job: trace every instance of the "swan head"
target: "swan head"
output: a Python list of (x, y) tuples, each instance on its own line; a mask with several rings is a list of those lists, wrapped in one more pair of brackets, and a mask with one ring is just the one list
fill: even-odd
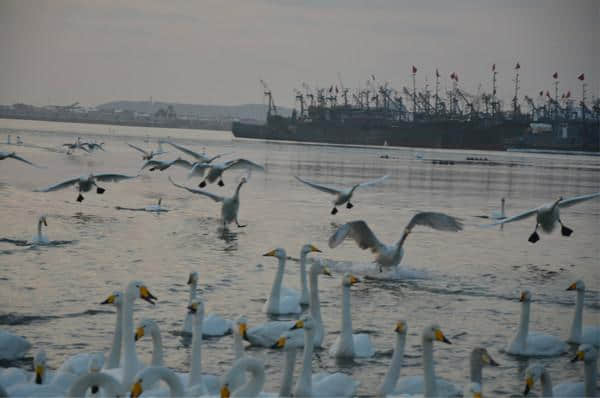
[(143, 337), (144, 337), (146, 333), (154, 334), (155, 333), (159, 330), (157, 323), (150, 319), (144, 319), (139, 323), (134, 335), (134, 340), (137, 341)]
[(260, 360), (250, 357), (242, 357), (234, 362), (234, 364), (230, 370), (225, 375), (222, 380), (220, 391), (220, 398), (229, 398), (231, 394), (230, 386), (232, 385), (239, 376), (238, 376), (240, 372), (250, 371), (252, 373), (264, 372), (264, 363)]
[(262, 255), (264, 256), (268, 256), (275, 257), (281, 260), (286, 259), (287, 257), (286, 251), (282, 248), (276, 248)]
[(394, 331), (396, 332), (394, 333), (402, 334), (406, 335), (408, 326), (407, 327), (407, 322), (404, 320), (398, 320), (396, 323)]
[(241, 315), (235, 320), (235, 324), (234, 333), (236, 333), (245, 338), (247, 337), (247, 325), (248, 321), (246, 316)]
[(165, 367), (155, 367), (151, 366), (146, 368), (139, 372), (136, 376), (135, 381), (131, 388), (130, 393), (131, 398), (137, 398), (142, 395), (144, 391), (152, 389), (154, 384), (160, 377), (159, 372)]
[(96, 373), (101, 371), (104, 365), (104, 354), (101, 352), (93, 352), (95, 353), (91, 353), (91, 357), (88, 362), (88, 372), (91, 373)]
[(481, 384), (476, 382), (470, 382), (468, 386), (467, 393), (466, 397), (471, 398), (483, 398)]
[(585, 283), (582, 281), (584, 280), (578, 280), (572, 284), (565, 290), (570, 291), (574, 290), (579, 291), (585, 291)]
[(475, 347), (471, 353), (471, 361), (478, 362), (484, 365), (495, 366), (500, 366), (491, 356), (488, 352), (486, 348), (482, 347)]
[(315, 246), (311, 244), (305, 244), (301, 249), (301, 256), (304, 256), (312, 252), (323, 252)]
[(204, 317), (205, 309), (203, 300), (199, 299), (194, 299), (188, 307), (188, 311), (196, 317), (196, 319), (203, 319)]
[(122, 293), (119, 291), (114, 291), (108, 298), (100, 303), (102, 305), (110, 304), (116, 306), (120, 306), (122, 303)]
[(526, 386), (523, 394), (527, 396), (534, 385), (536, 380), (540, 380), (542, 376), (545, 372), (544, 366), (538, 363), (530, 365), (526, 370), (525, 375), (525, 380)]
[(157, 298), (151, 294), (146, 285), (141, 281), (131, 281), (127, 286), (125, 296), (131, 299), (135, 300), (135, 298), (140, 298), (154, 305)]
[(324, 264), (322, 260), (319, 260), (311, 265), (309, 272), (312, 274), (321, 274), (329, 276), (333, 276), (332, 275), (328, 267)]
[(45, 226), (49, 225), (47, 223), (46, 217), (45, 215), (41, 215), (38, 220), (38, 224), (40, 225), (43, 224)]
[(187, 284), (190, 285), (194, 283), (197, 283), (198, 279), (198, 273), (196, 272), (190, 272), (188, 279)]
[(423, 332), (423, 339), (425, 340), (434, 341), (438, 341), (443, 342), (447, 344), (451, 344), (451, 343), (445, 336), (438, 325), (437, 324), (433, 324), (426, 327), (425, 328)]
[(343, 277), (342, 280), (342, 286), (347, 286), (349, 287), (355, 284), (360, 282), (360, 280), (358, 278), (351, 274), (347, 272), (346, 272)]
[(299, 320), (297, 320), (290, 330), (301, 329), (310, 330), (314, 329), (315, 325), (314, 321), (311, 315), (309, 314), (303, 314), (305, 315), (301, 316)]
[(39, 350), (34, 357), (34, 380), (35, 384), (42, 384), (43, 382), (46, 369), (47, 356), (44, 350)]
[(531, 298), (532, 298), (531, 294), (529, 290), (523, 290), (521, 293), (519, 301), (522, 302), (527, 303), (531, 302)]
[(271, 348), (276, 349), (280, 349), (291, 350), (295, 349), (302, 348), (304, 340), (299, 338), (298, 334), (291, 331), (285, 331), (279, 338)]
[(589, 344), (584, 344), (579, 346), (575, 356), (570, 362), (582, 361), (587, 362), (592, 362), (597, 360), (598, 354), (597, 350), (593, 345)]

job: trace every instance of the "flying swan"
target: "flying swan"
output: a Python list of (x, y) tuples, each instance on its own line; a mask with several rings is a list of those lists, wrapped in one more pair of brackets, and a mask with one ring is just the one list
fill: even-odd
[(74, 178), (40, 189), (34, 190), (34, 192), (49, 192), (63, 189), (76, 184), (79, 193), (77, 199), (78, 202), (82, 202), (84, 198), (81, 192), (89, 192), (95, 185), (97, 194), (103, 194), (106, 189), (97, 185), (97, 181), (106, 182), (117, 182), (128, 179), (136, 178), (138, 176), (131, 176), (120, 174), (109, 173), (101, 174), (90, 174)]

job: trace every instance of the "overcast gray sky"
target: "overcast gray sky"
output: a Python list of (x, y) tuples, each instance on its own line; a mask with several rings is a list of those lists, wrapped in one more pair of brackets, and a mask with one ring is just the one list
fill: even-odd
[(0, 0), (0, 103), (65, 104), (78, 101), (87, 106), (118, 99), (166, 101), (211, 104), (257, 103), (263, 101), (259, 79), (267, 80), (278, 103), (289, 106), (293, 104), (293, 90), (303, 83), (325, 86), (337, 83), (338, 71), (347, 87), (362, 86), (372, 73), (381, 81), (389, 81), (397, 88), (410, 84), (411, 65), (418, 67), (417, 82), (422, 86), (426, 78), (431, 82), (438, 67), (447, 85), (450, 72), (456, 72), (464, 89), (475, 93), (479, 84), (489, 91), (491, 65), (495, 63), (499, 74), (499, 94), (506, 99), (512, 97), (514, 64), (520, 62), (523, 93), (534, 95), (540, 90), (552, 90), (552, 74), (558, 71), (561, 92), (569, 90), (578, 97), (582, 94), (577, 76), (583, 72), (588, 84), (588, 97), (599, 95), (600, 63), (600, 0), (454, 0), (450, 1), (352, 0), (208, 0), (201, 1), (117, 0), (82, 1), (67, 0)]

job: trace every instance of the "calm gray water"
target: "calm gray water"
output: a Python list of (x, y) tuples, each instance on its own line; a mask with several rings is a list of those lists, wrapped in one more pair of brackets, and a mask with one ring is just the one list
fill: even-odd
[[(454, 344), (435, 346), (436, 373), (463, 386), (468, 377), (468, 354), (475, 345), (485, 345), (501, 367), (484, 369), (484, 391), (493, 396), (521, 396), (526, 363), (500, 352), (514, 334), (519, 318), (518, 292), (527, 287), (533, 294), (531, 329), (567, 338), (576, 296), (564, 290), (579, 277), (587, 284), (584, 323), (600, 324), (599, 281), (600, 199), (562, 211), (562, 220), (576, 232), (568, 239), (556, 232), (533, 245), (526, 240), (533, 228), (533, 219), (507, 225), (503, 231), (474, 227), (487, 221), (474, 217), (498, 210), (501, 196), (507, 197), (507, 212), (511, 214), (563, 197), (600, 191), (600, 157), (485, 152), (343, 147), (235, 140), (229, 132), (154, 129), (0, 120), (0, 143), (10, 134), (21, 136), (26, 146), (0, 145), (0, 150), (11, 150), (48, 168), (36, 169), (11, 159), (0, 161), (0, 238), (30, 239), (35, 233), (39, 213), (48, 216), (47, 236), (53, 240), (77, 240), (69, 245), (29, 248), (0, 243), (0, 328), (27, 337), (35, 349), (45, 348), (51, 367), (57, 368), (65, 358), (82, 351), (107, 350), (112, 337), (114, 314), (97, 303), (132, 279), (142, 279), (159, 299), (155, 308), (145, 303), (136, 305), (135, 319), (153, 317), (162, 328), (166, 365), (179, 370), (189, 370), (189, 350), (174, 333), (181, 329), (186, 310), (188, 272), (199, 271), (201, 292), (208, 310), (230, 319), (245, 313), (253, 325), (267, 320), (261, 309), (272, 282), (277, 261), (261, 254), (280, 246), (296, 258), (302, 245), (309, 241), (319, 247), (335, 272), (333, 278), (320, 278), (322, 309), (327, 333), (324, 346), (328, 348), (337, 337), (341, 315), (341, 276), (344, 270), (377, 276), (370, 252), (360, 250), (350, 240), (332, 251), (326, 244), (337, 223), (364, 218), (384, 243), (397, 240), (410, 217), (418, 210), (442, 211), (463, 218), (466, 230), (456, 234), (417, 228), (407, 241), (399, 280), (365, 280), (352, 289), (353, 327), (369, 333), (379, 353), (374, 358), (341, 367), (324, 351), (314, 358), (313, 371), (345, 371), (360, 381), (359, 395), (373, 395), (391, 360), (396, 319), (405, 318), (410, 326), (403, 375), (421, 374), (420, 333), (424, 326), (436, 321)], [(185, 183), (187, 170), (173, 168), (161, 173), (145, 172), (136, 180), (107, 185), (104, 196), (88, 193), (84, 202), (78, 203), (73, 189), (38, 194), (32, 190), (92, 171), (136, 174), (143, 161), (125, 142), (155, 148), (157, 139), (169, 137), (186, 146), (213, 154), (227, 151), (265, 165), (267, 174), (255, 173), (241, 191), (240, 222), (249, 225), (224, 235), (216, 229), (220, 206), (208, 199), (173, 188), (166, 176)], [(294, 174), (325, 183), (347, 185), (386, 174), (392, 177), (384, 184), (357, 193), (353, 210), (341, 209), (337, 216), (329, 215), (331, 198), (295, 181)], [(231, 336), (206, 341), (202, 363), (207, 372), (223, 374), (233, 359)], [(266, 391), (278, 391), (283, 354), (276, 350), (251, 348), (248, 352), (264, 359), (268, 369)], [(570, 364), (570, 355), (540, 361), (548, 367), (554, 380), (583, 379), (582, 363)], [(62, 143), (74, 141), (77, 136), (105, 142), (106, 152), (66, 154), (35, 147), (59, 148)], [(115, 210), (115, 206), (142, 207), (154, 203), (159, 196), (171, 212), (159, 215)], [(485, 157), (495, 165), (433, 164), (430, 159), (463, 160), (468, 157)], [(224, 189), (211, 184), (208, 190), (230, 194), (243, 172), (226, 173)], [(298, 288), (298, 263), (289, 260), (284, 284)], [(137, 347), (149, 361), (151, 341), (145, 338)], [(166, 160), (183, 155), (167, 145)]]

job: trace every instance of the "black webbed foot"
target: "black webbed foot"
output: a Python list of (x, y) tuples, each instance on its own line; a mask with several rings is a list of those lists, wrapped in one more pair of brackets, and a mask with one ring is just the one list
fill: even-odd
[(221, 188), (222, 187), (225, 185), (223, 181), (221, 180), (219, 180), (218, 184)]
[(337, 214), (338, 211), (337, 208), (334, 207), (331, 211), (331, 215), (333, 215)]
[(346, 208), (349, 209), (353, 208), (355, 206), (351, 203), (349, 201), (346, 205)]
[(97, 187), (96, 191), (98, 195), (99, 194), (103, 194), (105, 191), (105, 189), (101, 187)]
[(562, 235), (567, 237), (571, 235), (573, 231), (573, 230), (563, 225), (561, 227), (561, 233)]
[(92, 395), (93, 394), (97, 394), (99, 390), (99, 387), (97, 385), (93, 385), (91, 388)]
[(206, 187), (206, 181), (203, 181), (198, 185), (201, 189), (202, 188)]
[(539, 239), (539, 235), (535, 230), (530, 236), (528, 240), (528, 241), (532, 243), (536, 243), (540, 238)]
[(83, 195), (80, 193), (77, 198), (78, 203), (79, 202), (82, 202), (84, 199)]

